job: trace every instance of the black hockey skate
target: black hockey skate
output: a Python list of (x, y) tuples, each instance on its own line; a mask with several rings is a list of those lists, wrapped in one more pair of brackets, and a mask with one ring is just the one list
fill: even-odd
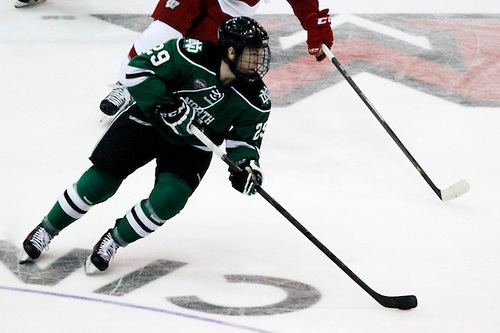
[(47, 0), (17, 0), (15, 4), (16, 9), (17, 8), (21, 8), (31, 6), (45, 2)]
[(103, 271), (107, 269), (119, 246), (114, 240), (111, 235), (113, 229), (109, 229), (101, 238), (95, 245), (93, 249), (93, 253), (86, 259), (85, 266), (85, 271), (87, 275), (91, 275), (99, 271)]
[(122, 111), (126, 107), (130, 104), (131, 97), (127, 89), (121, 84), (118, 81), (112, 90), (105, 99), (102, 100), (100, 104), (100, 109), (105, 115), (112, 116)]
[(27, 237), (23, 243), (23, 246), (20, 250), (18, 255), (19, 263), (22, 263), (39, 258), (40, 254), (44, 249), (48, 249), (49, 244), (53, 237), (53, 236), (48, 233), (41, 223), (27, 236)]

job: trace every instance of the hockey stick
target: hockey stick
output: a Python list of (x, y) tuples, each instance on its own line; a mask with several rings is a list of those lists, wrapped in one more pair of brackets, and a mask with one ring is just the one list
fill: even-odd
[[(352, 279), (381, 305), (390, 308), (396, 308), (404, 310), (415, 308), (417, 305), (417, 299), (414, 295), (400, 296), (384, 296), (375, 291), (366, 284), (326, 247), (275, 200), (260, 186), (256, 185), (256, 191), (290, 222), (318, 248), (339, 267)], [(242, 171), (241, 168), (228, 158), (226, 154), (195, 126), (191, 125), (190, 129), (195, 136), (215, 154), (220, 158), (234, 171)]]
[(406, 148), (389, 126), (371, 103), (336, 58), (326, 45), (322, 44), (322, 50), (325, 54), (332, 62), (338, 70), (351, 86), (376, 118), (403, 152), (439, 198), (444, 201), (450, 200), (462, 195), (470, 189), (468, 182), (464, 179), (461, 180), (449, 187), (441, 190), (437, 187), (418, 163)]

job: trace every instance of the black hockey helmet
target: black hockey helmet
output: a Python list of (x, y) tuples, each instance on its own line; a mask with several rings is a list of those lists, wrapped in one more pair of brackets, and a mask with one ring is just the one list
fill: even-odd
[[(218, 45), (222, 53), (222, 57), (229, 65), (233, 73), (237, 76), (251, 82), (263, 77), (268, 72), (270, 60), (269, 37), (265, 29), (255, 20), (250, 17), (235, 17), (228, 19), (221, 24), (218, 31), (219, 40)], [(258, 56), (253, 56), (252, 60), (253, 66), (248, 62), (249, 58), (242, 55), (245, 48), (251, 50), (259, 50)], [(232, 61), (228, 57), (228, 50), (232, 46), (236, 52), (236, 57)], [(251, 71), (247, 68), (252, 66)]]

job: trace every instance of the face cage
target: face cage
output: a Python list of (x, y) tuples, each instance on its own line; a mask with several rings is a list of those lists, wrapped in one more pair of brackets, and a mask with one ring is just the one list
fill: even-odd
[[(269, 46), (265, 46), (258, 48), (246, 48), (241, 51), (236, 60), (234, 64), (234, 72), (236, 76), (243, 79), (248, 82), (253, 82), (260, 78), (263, 78), (269, 70), (271, 55)], [(251, 55), (252, 52), (258, 50), (258, 55), (255, 54)], [(250, 52), (246, 54), (245, 52)]]

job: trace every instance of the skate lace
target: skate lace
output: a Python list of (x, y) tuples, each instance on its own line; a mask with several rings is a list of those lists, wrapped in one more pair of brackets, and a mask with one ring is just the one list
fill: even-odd
[(105, 261), (109, 262), (114, 256), (118, 248), (118, 246), (111, 236), (110, 232), (104, 238), (99, 246), (98, 255), (102, 257)]
[(49, 248), (49, 244), (51, 240), (53, 237), (42, 227), (40, 227), (33, 235), (31, 241), (32, 245), (36, 248), (41, 252), (42, 250), (47, 249)]
[(115, 85), (114, 87), (106, 99), (112, 103), (117, 106), (119, 106), (125, 103), (127, 99), (125, 93), (125, 88), (121, 85)]

